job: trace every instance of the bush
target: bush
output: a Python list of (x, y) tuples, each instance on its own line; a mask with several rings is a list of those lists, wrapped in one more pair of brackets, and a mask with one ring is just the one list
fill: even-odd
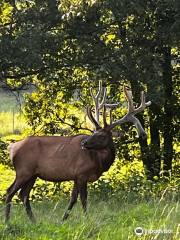
[(180, 181), (178, 177), (178, 171), (174, 171), (172, 176), (168, 178), (163, 176), (158, 179), (158, 177), (152, 181), (146, 180), (141, 162), (137, 161), (132, 162), (128, 162), (120, 167), (120, 161), (116, 161), (116, 163), (112, 166), (108, 172), (103, 175), (100, 179), (91, 185), (91, 190), (95, 192), (104, 196), (104, 198), (111, 197), (113, 194), (117, 198), (133, 199), (133, 201), (139, 201), (142, 199), (151, 199), (160, 198), (162, 201), (164, 198), (178, 200), (179, 196), (179, 187)]
[(0, 163), (7, 166), (12, 167), (12, 164), (9, 157), (9, 151), (7, 150), (8, 146), (8, 144), (0, 139)]

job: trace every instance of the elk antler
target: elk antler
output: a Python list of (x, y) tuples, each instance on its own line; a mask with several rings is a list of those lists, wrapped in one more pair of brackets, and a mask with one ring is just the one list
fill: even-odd
[(146, 136), (146, 134), (140, 122), (135, 116), (136, 114), (141, 112), (144, 111), (145, 107), (150, 105), (151, 103), (151, 101), (150, 101), (146, 103), (145, 98), (144, 92), (142, 90), (141, 95), (141, 103), (139, 107), (137, 108), (134, 107), (132, 96), (132, 92), (129, 90), (124, 86), (124, 88), (123, 86), (125, 96), (128, 103), (128, 111), (126, 115), (119, 120), (114, 123), (110, 124), (109, 126), (109, 130), (111, 130), (118, 125), (119, 125), (125, 122), (132, 122), (136, 127), (138, 131), (138, 135)]
[(125, 95), (126, 98), (128, 103), (128, 113), (133, 113), (134, 115), (141, 112), (142, 110), (143, 112), (146, 106), (150, 106), (151, 102), (152, 101), (148, 101), (146, 104), (145, 99), (144, 91), (141, 92), (141, 103), (139, 107), (135, 109), (133, 102), (132, 95), (132, 91), (130, 90), (126, 90), (128, 89), (124, 86), (123, 88)]
[(105, 104), (106, 108), (110, 109), (109, 110), (110, 122), (110, 123), (111, 125), (113, 120), (112, 117), (112, 111), (119, 106), (119, 103), (114, 103), (112, 104)]
[[(94, 101), (95, 109), (95, 118), (96, 122), (100, 125), (99, 119), (100, 117), (100, 110), (103, 109), (103, 108), (105, 105), (108, 110), (109, 108), (110, 113), (110, 125), (112, 122), (112, 110), (116, 108), (119, 104), (120, 103), (116, 103), (110, 104), (106, 103), (107, 95), (106, 87), (102, 87), (102, 81), (99, 81), (99, 86), (98, 91), (96, 95), (93, 94), (92, 88), (90, 88), (90, 93)], [(93, 122), (92, 119), (93, 116), (91, 112), (91, 119), (90, 119), (94, 124), (94, 120)], [(100, 100), (101, 98), (101, 102)]]
[[(100, 111), (103, 107), (105, 103), (106, 99), (106, 88), (104, 87), (102, 87), (102, 81), (99, 81), (99, 86), (98, 91), (96, 95), (93, 94), (92, 88), (90, 88), (90, 93), (94, 101), (95, 107), (95, 119), (98, 124), (99, 124), (99, 119)], [(101, 96), (103, 96), (101, 102), (100, 101)]]

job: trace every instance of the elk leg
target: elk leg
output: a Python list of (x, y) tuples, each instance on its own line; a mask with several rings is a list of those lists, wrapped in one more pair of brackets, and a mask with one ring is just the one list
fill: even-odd
[(63, 221), (67, 219), (70, 213), (70, 212), (74, 205), (77, 201), (78, 194), (78, 190), (76, 182), (75, 181), (74, 185), (71, 195), (71, 196), (67, 209), (64, 214), (63, 217)]
[(7, 223), (9, 219), (11, 205), (10, 200), (11, 202), (10, 195), (14, 187), (16, 180), (14, 180), (14, 181), (11, 185), (7, 190), (6, 198), (5, 203), (6, 203), (5, 212), (5, 223)]
[(86, 215), (87, 209), (87, 181), (82, 181), (81, 179), (78, 183), (78, 189), (80, 194), (80, 198), (84, 212)]
[(32, 188), (36, 180), (36, 177), (31, 178), (23, 187), (22, 187), (20, 192), (19, 195), (20, 198), (24, 205), (28, 216), (32, 222), (35, 222), (35, 219), (33, 213), (31, 209), (29, 198), (29, 195)]
[(20, 189), (23, 183), (22, 179), (20, 180), (16, 178), (12, 185), (8, 188), (7, 193), (6, 199), (5, 201), (6, 205), (5, 210), (5, 223), (8, 223), (10, 216), (11, 201), (16, 192)]

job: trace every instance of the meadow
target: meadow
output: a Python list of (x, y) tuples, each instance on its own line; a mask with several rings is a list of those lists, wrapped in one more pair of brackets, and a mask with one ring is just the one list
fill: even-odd
[[(17, 205), (13, 206), (11, 223), (9, 226), (5, 226), (1, 216), (0, 225), (0, 239), (7, 240), (21, 239), (26, 240), (32, 239), (42, 240), (46, 239), (61, 240), (67, 239), (80, 240), (90, 239), (107, 240), (112, 239), (116, 240), (137, 239), (159, 239), (163, 240), (178, 239), (178, 224), (180, 208), (177, 202), (170, 200), (168, 201), (164, 199), (158, 200), (153, 199), (138, 201), (135, 198), (132, 202), (131, 196), (123, 195), (121, 200), (113, 196), (104, 200), (100, 197), (98, 198), (92, 194), (89, 199), (88, 215), (84, 217), (79, 203), (75, 206), (69, 218), (65, 223), (60, 220), (68, 200), (61, 198), (55, 202), (45, 200), (39, 203), (35, 202), (32, 205), (37, 220), (37, 224), (31, 224), (27, 218), (21, 205)], [(134, 229), (141, 226), (144, 230), (144, 234), (141, 236), (136, 236)], [(3, 205), (0, 205), (2, 216)]]
[[(115, 187), (111, 188), (113, 177), (107, 182), (100, 182), (93, 185), (89, 185), (88, 210), (87, 216), (83, 215), (80, 202), (74, 207), (68, 220), (64, 222), (60, 220), (67, 205), (70, 193), (71, 185), (65, 189), (57, 189), (56, 194), (52, 194), (53, 187), (44, 182), (37, 183), (31, 194), (32, 204), (32, 208), (37, 220), (37, 224), (32, 224), (29, 220), (24, 210), (22, 205), (16, 196), (13, 202), (10, 225), (4, 225), (4, 197), (7, 187), (12, 183), (15, 173), (12, 169), (0, 163), (0, 239), (5, 240), (74, 240), (84, 240), (88, 239), (105, 240), (126, 240), (131, 239), (156, 240), (178, 240), (180, 237), (179, 233), (180, 227), (179, 221), (180, 215), (178, 181), (173, 179), (169, 182), (163, 182), (158, 185), (144, 180), (142, 176), (140, 177), (136, 174), (132, 175), (133, 166), (126, 171), (121, 171), (121, 177)], [(26, 127), (26, 123), (22, 119), (18, 118), (19, 114), (18, 111), (14, 111), (17, 118), (14, 128), (15, 132), (12, 131), (12, 108), (18, 109), (14, 98), (1, 92), (0, 105), (0, 135), (3, 139), (20, 138), (23, 131)], [(143, 230), (143, 234), (138, 236), (135, 232), (136, 227), (141, 227)]]

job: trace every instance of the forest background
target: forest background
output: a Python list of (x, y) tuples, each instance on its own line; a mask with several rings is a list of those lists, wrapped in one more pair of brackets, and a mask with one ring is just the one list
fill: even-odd
[[(114, 230), (113, 240), (120, 236), (124, 239), (134, 239), (134, 234), (132, 230), (138, 222), (143, 223), (145, 211), (150, 220), (144, 227), (148, 229), (158, 223), (160, 228), (169, 228), (173, 229), (172, 239), (176, 239), (179, 229), (177, 214), (180, 169), (179, 171), (179, 112), (179, 77), (180, 3), (176, 0), (131, 0), (107, 0), (87, 1), (79, 0), (67, 1), (50, 0), (40, 1), (2, 0), (0, 4), (0, 149), (0, 198), (3, 203), (5, 191), (13, 179), (14, 174), (8, 154), (7, 147), (9, 143), (23, 138), (30, 135), (71, 135), (81, 133), (90, 133), (88, 129), (93, 129), (86, 117), (86, 106), (93, 101), (89, 93), (90, 86), (96, 91), (99, 80), (107, 90), (109, 103), (120, 102), (120, 106), (113, 113), (114, 121), (122, 117), (126, 110), (126, 104), (123, 94), (123, 84), (129, 86), (133, 93), (135, 103), (139, 103), (140, 93), (143, 89), (146, 93), (146, 99), (151, 100), (152, 104), (144, 113), (138, 116), (148, 135), (148, 139), (138, 139), (134, 128), (128, 124), (122, 125), (123, 137), (115, 139), (116, 147), (116, 161), (109, 171), (89, 188), (92, 195), (92, 209), (96, 202), (100, 203), (105, 199), (109, 199), (110, 203), (104, 204), (107, 208), (97, 227), (94, 221), (95, 213), (91, 214), (92, 230), (88, 224), (80, 231), (85, 220), (79, 223), (72, 221), (77, 230), (72, 233), (85, 239), (88, 234), (94, 239), (104, 239), (102, 222), (106, 216), (117, 215), (116, 223), (122, 220), (116, 212), (121, 213), (121, 205), (126, 206), (132, 205), (129, 209), (133, 219), (137, 217), (134, 209), (138, 206), (142, 207), (140, 220), (128, 224), (129, 215), (124, 215), (125, 225), (120, 224), (120, 228), (114, 229), (114, 225), (109, 219), (109, 235)], [(71, 183), (60, 184), (52, 184), (39, 180), (31, 196), (35, 203), (39, 200), (43, 210), (47, 208), (46, 199), (52, 199), (56, 202), (59, 194), (65, 201), (71, 188)], [(1, 225), (3, 239), (10, 239), (16, 233), (18, 237), (27, 236), (26, 222), (22, 231), (16, 229), (13, 231), (7, 230)], [(61, 229), (66, 237), (72, 227), (70, 223)], [(160, 206), (153, 217), (152, 212)], [(170, 217), (165, 222), (165, 215)], [(112, 205), (112, 198), (114, 202), (114, 211)], [(51, 229), (46, 234), (51, 234)], [(162, 236), (152, 235), (157, 238)], [(127, 230), (125, 235), (123, 228)]]

